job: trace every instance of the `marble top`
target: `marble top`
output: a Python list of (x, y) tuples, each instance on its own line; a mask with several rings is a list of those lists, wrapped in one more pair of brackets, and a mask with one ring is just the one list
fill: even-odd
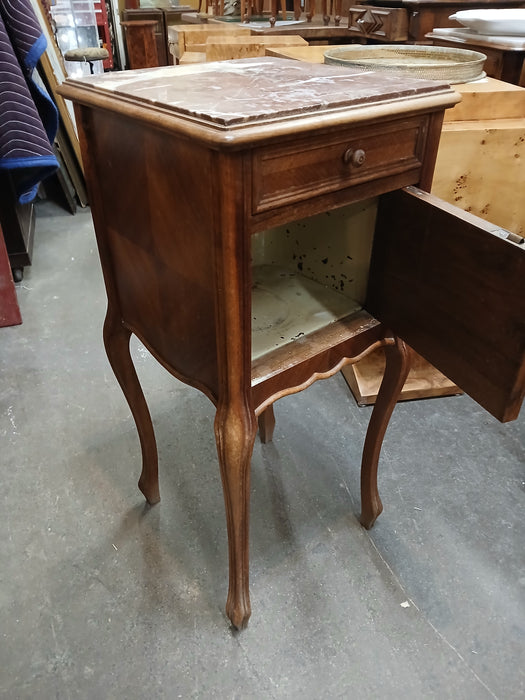
[(165, 109), (175, 114), (200, 120), (217, 126), (230, 127), (291, 116), (320, 113), (335, 109), (350, 108), (395, 101), (449, 91), (448, 85), (442, 82), (422, 80), (358, 69), (307, 63), (277, 58), (265, 57), (182, 66), (175, 66), (108, 73), (65, 81), (67, 85), (121, 97), (131, 101)]

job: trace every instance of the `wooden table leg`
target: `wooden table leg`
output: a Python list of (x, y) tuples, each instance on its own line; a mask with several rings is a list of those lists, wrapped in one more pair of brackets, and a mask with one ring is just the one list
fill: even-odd
[(278, 1), (276, 0), (270, 0), (270, 16), (269, 20), (271, 27), (274, 27), (277, 19), (278, 9)]
[(370, 529), (383, 509), (377, 486), (377, 477), (378, 463), (383, 440), (390, 418), (404, 384), (410, 368), (409, 351), (402, 339), (396, 338), (394, 344), (385, 346), (386, 367), (385, 372), (368, 426), (363, 451), (361, 469), (361, 497), (362, 507), (360, 521), (365, 528)]
[(315, 13), (316, 5), (316, 0), (305, 0), (305, 11), (308, 24), (309, 22), (310, 24)]
[(335, 26), (340, 26), (341, 16), (342, 4), (342, 0), (334, 0), (334, 22)]
[(226, 614), (237, 629), (245, 628), (251, 613), (249, 590), (249, 520), (250, 474), (251, 460), (257, 427), (255, 414), (248, 406), (248, 402), (238, 396), (236, 401), (219, 405), (215, 420), (215, 433), (222, 480), (226, 512), (229, 558), (229, 587), (226, 608)]
[(328, 12), (328, 0), (322, 0), (321, 5), (322, 8), (323, 22), (326, 27), (327, 25), (328, 27), (330, 18)]
[(273, 405), (270, 405), (258, 418), (259, 435), (262, 443), (265, 444), (272, 441), (275, 425), (275, 418)]
[(524, 60), (521, 67), (520, 76), (518, 81), (518, 85), (522, 87), (525, 87), (525, 60)]
[(104, 342), (107, 355), (111, 366), (130, 408), (135, 421), (140, 441), (142, 453), (142, 470), (138, 485), (148, 502), (152, 505), (160, 501), (158, 478), (158, 457), (155, 437), (150, 414), (132, 360), (129, 347), (131, 332), (122, 325), (120, 314), (112, 310), (109, 304), (104, 326)]

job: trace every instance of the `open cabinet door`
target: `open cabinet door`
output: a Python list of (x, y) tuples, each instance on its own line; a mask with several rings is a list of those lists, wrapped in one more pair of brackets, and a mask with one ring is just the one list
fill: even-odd
[(525, 391), (525, 240), (414, 187), (409, 187), (381, 197), (373, 249), (366, 308), (371, 313), (499, 420), (508, 421), (517, 418)]

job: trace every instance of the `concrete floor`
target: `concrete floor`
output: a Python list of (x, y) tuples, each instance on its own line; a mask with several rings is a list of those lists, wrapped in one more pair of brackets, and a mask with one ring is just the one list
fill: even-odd
[(508, 699), (525, 697), (525, 420), (502, 426), (465, 396), (400, 404), (395, 410), (383, 450), (380, 484), (385, 510), (370, 533), (357, 524), (360, 449), (371, 409), (357, 407), (340, 375), (276, 404), (277, 428), (273, 444), (255, 446), (252, 474), (251, 580), (252, 620), (243, 633), (232, 632), (223, 612), (227, 580), (225, 518), (212, 428), (213, 407), (205, 397), (172, 379), (136, 341), (133, 350), (155, 423), (160, 455), (162, 503), (149, 509), (136, 487), (141, 462), (134, 424), (104, 355), (101, 338), (105, 301), (89, 211), (72, 216), (47, 201), (38, 205), (34, 264), (17, 287), (24, 325), (0, 330), (0, 444), (3, 475), (0, 552), (0, 696), (11, 700), (60, 698), (236, 698), (401, 698)]

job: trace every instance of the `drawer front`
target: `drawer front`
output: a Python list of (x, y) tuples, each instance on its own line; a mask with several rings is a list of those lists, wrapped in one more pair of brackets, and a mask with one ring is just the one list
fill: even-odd
[(344, 189), (363, 183), (378, 180), (378, 192), (386, 190), (379, 180), (388, 176), (416, 170), (421, 167), (427, 129), (425, 118), (414, 117), (396, 121), (386, 125), (377, 125), (376, 129), (369, 127), (365, 128), (347, 129), (342, 133), (313, 140), (294, 141), (290, 146), (282, 145), (254, 150), (252, 158), (252, 215), (272, 209), (306, 200), (316, 196)]
[(370, 38), (388, 42), (399, 42), (408, 40), (408, 14), (405, 8), (383, 8), (364, 5), (349, 8), (349, 23), (348, 28), (350, 33), (357, 37), (366, 38)]
[(366, 308), (499, 420), (506, 421), (517, 417), (525, 392), (525, 249), (524, 240), (415, 188), (409, 188), (383, 196), (379, 206), (370, 273)]

